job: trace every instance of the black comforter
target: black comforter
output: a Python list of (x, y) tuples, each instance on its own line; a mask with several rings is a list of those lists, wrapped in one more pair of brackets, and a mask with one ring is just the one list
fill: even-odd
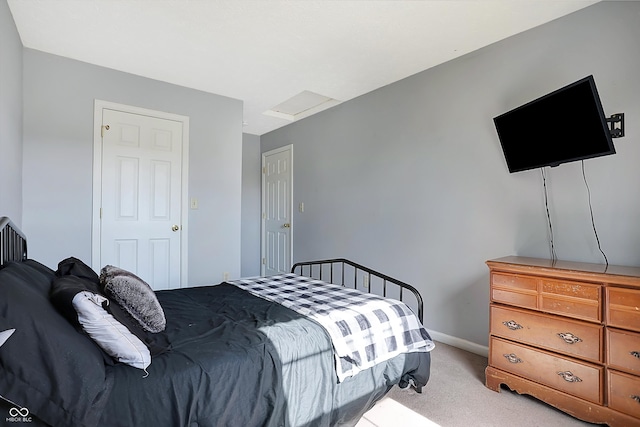
[(411, 378), (419, 385), (425, 385), (429, 377), (430, 353), (413, 353), (402, 355), (337, 383), (331, 343), (325, 331), (316, 323), (284, 307), (251, 295), (232, 285), (222, 284), (215, 286), (156, 292), (167, 319), (166, 333), (172, 347), (170, 351), (154, 358), (145, 379), (141, 370), (120, 364), (108, 368), (113, 379), (113, 388), (100, 420), (102, 426), (343, 426), (354, 425), (361, 416), (396, 383)]

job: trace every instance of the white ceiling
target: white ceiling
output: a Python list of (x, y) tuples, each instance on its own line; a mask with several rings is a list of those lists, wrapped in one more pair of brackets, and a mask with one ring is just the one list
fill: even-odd
[[(290, 1), (268, 0), (7, 0), (19, 33), (25, 47), (241, 100), (244, 104), (243, 132), (260, 135), (304, 117), (366, 93), (500, 40), (593, 4), (598, 0), (463, 0), (431, 1), (304, 0)], [(317, 107), (297, 115), (270, 111), (284, 102), (298, 95), (297, 99), (330, 99)]]

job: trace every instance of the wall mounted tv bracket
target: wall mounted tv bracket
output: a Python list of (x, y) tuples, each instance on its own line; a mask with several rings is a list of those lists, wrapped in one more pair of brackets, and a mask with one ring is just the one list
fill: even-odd
[(611, 115), (606, 121), (609, 125), (612, 139), (613, 138), (625, 137), (624, 124), (624, 113), (619, 113)]

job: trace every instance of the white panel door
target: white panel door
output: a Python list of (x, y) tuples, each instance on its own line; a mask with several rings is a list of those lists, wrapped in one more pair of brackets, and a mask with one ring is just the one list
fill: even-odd
[(262, 246), (263, 255), (262, 268), (262, 275), (271, 275), (289, 272), (292, 264), (292, 147), (288, 146), (282, 149), (274, 150), (263, 154), (263, 182), (262, 195), (263, 223)]
[(180, 287), (181, 252), (182, 140), (182, 122), (107, 109), (103, 110), (102, 172), (101, 209), (100, 266), (111, 264), (135, 273), (157, 290)]

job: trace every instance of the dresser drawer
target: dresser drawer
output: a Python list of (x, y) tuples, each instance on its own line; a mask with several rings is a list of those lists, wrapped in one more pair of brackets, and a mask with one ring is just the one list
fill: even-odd
[(535, 309), (537, 308), (538, 288), (538, 279), (534, 277), (495, 272), (491, 274), (491, 300), (517, 306)]
[(491, 272), (491, 300), (495, 302), (552, 313), (595, 322), (602, 322), (601, 285), (561, 279), (555, 279), (543, 276), (532, 276), (502, 272)]
[(630, 375), (610, 370), (608, 370), (608, 397), (609, 407), (632, 416), (640, 418), (640, 378)]
[(602, 395), (603, 373), (604, 368), (551, 353), (500, 339), (491, 336), (490, 365), (497, 368), (548, 386), (586, 400), (599, 404), (603, 402)]
[(640, 375), (640, 334), (627, 331), (612, 329), (607, 329), (607, 362), (611, 367), (629, 372), (633, 374)]
[(640, 290), (614, 287), (607, 287), (607, 321), (608, 325), (627, 329), (631, 329), (640, 332)]
[(561, 280), (555, 280), (543, 278), (541, 287), (539, 309), (546, 312), (550, 312), (588, 320), (600, 322), (602, 320), (601, 289), (601, 285)]
[(570, 320), (566, 318), (504, 307), (492, 304), (490, 310), (491, 334), (519, 342), (541, 347), (566, 354), (587, 359), (597, 363), (602, 361), (603, 351), (603, 326)]

